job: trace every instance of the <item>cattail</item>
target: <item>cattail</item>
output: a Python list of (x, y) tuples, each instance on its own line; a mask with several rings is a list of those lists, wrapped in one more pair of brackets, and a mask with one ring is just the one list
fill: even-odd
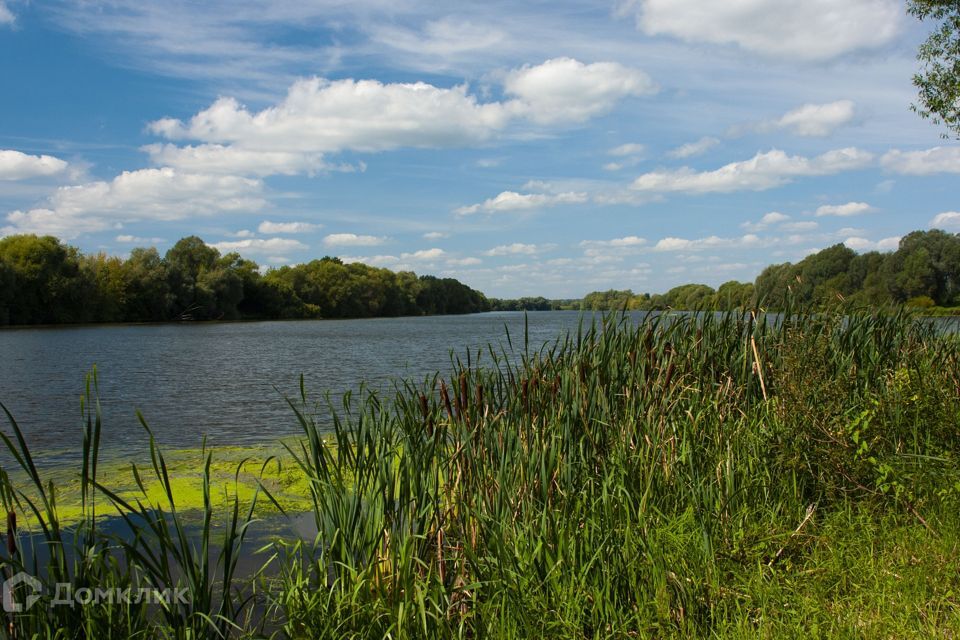
[(666, 377), (664, 383), (664, 390), (669, 389), (669, 387), (675, 371), (675, 363), (671, 362), (667, 369)]
[(469, 400), (468, 387), (466, 374), (462, 373), (459, 380), (460, 390), (460, 410), (461, 415), (466, 414)]
[(16, 513), (13, 511), (9, 511), (7, 515), (7, 551), (11, 559), (17, 554), (16, 535), (17, 524), (16, 519)]
[(444, 380), (441, 380), (441, 397), (446, 411), (449, 419), (452, 420), (454, 417), (454, 413), (451, 405), (451, 401), (449, 395), (446, 383)]
[(484, 407), (484, 394), (483, 387), (482, 383), (478, 382), (476, 389), (476, 404), (478, 411), (483, 411)]
[(421, 410), (426, 427), (427, 433), (429, 436), (433, 436), (433, 424), (429, 409), (428, 402), (425, 394), (419, 394), (419, 401)]
[(521, 382), (522, 401), (525, 407), (528, 402), (528, 382), (525, 377)]

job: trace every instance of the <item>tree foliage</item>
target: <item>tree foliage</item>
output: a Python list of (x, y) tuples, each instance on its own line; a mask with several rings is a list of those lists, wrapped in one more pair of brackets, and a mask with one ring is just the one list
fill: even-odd
[(0, 239), (0, 325), (11, 324), (239, 319), (336, 318), (465, 313), (489, 310), (489, 301), (480, 293), (453, 279), (442, 279), (405, 272), (397, 273), (360, 264), (343, 264), (339, 259), (327, 257), (301, 265), (262, 272), (257, 264), (234, 253), (224, 255), (195, 235), (179, 240), (162, 258), (155, 248), (136, 248), (126, 260), (101, 254), (86, 255), (50, 236), (18, 235)]
[(960, 306), (960, 234), (951, 234), (940, 230), (914, 231), (902, 238), (897, 251), (885, 254), (877, 252), (858, 254), (840, 243), (806, 257), (799, 262), (770, 265), (762, 271), (753, 284), (731, 281), (723, 284), (715, 291), (707, 285), (693, 284), (682, 285), (662, 294), (635, 294), (629, 290), (590, 293), (583, 299), (581, 308), (596, 310), (635, 309), (711, 309), (720, 310), (750, 307), (759, 303), (769, 309), (783, 309), (789, 294), (793, 301), (821, 307), (841, 301), (864, 306), (899, 305), (951, 307)]
[(920, 47), (917, 56), (923, 67), (914, 77), (913, 81), (918, 90), (919, 103), (911, 106), (917, 113), (939, 125), (943, 125), (953, 134), (960, 138), (960, 2), (956, 0), (908, 0), (908, 11), (919, 19), (938, 21), (937, 25), (926, 41)]

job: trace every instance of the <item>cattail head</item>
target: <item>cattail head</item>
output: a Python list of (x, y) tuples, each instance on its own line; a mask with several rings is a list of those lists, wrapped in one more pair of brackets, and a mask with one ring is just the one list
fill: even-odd
[(16, 537), (17, 521), (15, 512), (10, 510), (7, 514), (7, 550), (10, 558), (13, 558), (17, 554)]
[(449, 419), (454, 419), (454, 414), (447, 386), (445, 381), (441, 379), (441, 398), (442, 400)]

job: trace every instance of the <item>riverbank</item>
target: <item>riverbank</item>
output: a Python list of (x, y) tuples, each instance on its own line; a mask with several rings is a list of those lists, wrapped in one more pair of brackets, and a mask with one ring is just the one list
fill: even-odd
[[(331, 409), (329, 429), (314, 419), (306, 385), (290, 408), (301, 434), (286, 449), (299, 472), (286, 483), (270, 480), (270, 455), (258, 455), (242, 473), (246, 489), (220, 492), (236, 459), (221, 468), (209, 451), (165, 456), (152, 440), (132, 494), (110, 486), (96, 458), (101, 429), (94, 410), (86, 428), (80, 481), (82, 561), (56, 560), (41, 565), (39, 579), (50, 586), (64, 578), (77, 585), (181, 586), (189, 601), (159, 613), (140, 603), (76, 608), (36, 606), (12, 620), (24, 633), (56, 628), (96, 630), (99, 636), (162, 633), (161, 629), (257, 636), (249, 595), (260, 603), (257, 619), (289, 637), (851, 637), (948, 637), (959, 627), (960, 473), (960, 344), (908, 315), (792, 315), (777, 323), (740, 314), (656, 317), (584, 328), (541, 348), (514, 333), (503, 345), (453, 361), (453, 372), (403, 386), (386, 403), (380, 394), (361, 393)], [(270, 577), (238, 578), (236, 560), (248, 552), (246, 534), (262, 503), (286, 512), (281, 493), (305, 499), (319, 542), (289, 539), (269, 544)], [(22, 514), (15, 490), (49, 496), (45, 477), (30, 470), (27, 443), (6, 431), (33, 488), (0, 483), (7, 509)], [(116, 538), (100, 533), (89, 509), (94, 498), (127, 517), (129, 532)], [(32, 510), (55, 546), (60, 517), (52, 500), (37, 497)], [(199, 518), (176, 507), (180, 497), (193, 504), (200, 495), (199, 537), (180, 533)], [(29, 557), (3, 561), (8, 569), (29, 565)], [(196, 485), (176, 471), (195, 467)]]

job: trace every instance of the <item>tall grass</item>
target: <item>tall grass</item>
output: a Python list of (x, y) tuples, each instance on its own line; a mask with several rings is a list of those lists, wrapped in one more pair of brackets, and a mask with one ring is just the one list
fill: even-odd
[[(67, 537), (57, 522), (54, 489), (44, 484), (11, 415), (12, 438), (3, 441), (33, 484), (21, 489), (0, 476), (7, 511), (32, 510), (51, 549), (72, 548), (29, 570), (51, 583), (65, 579), (80, 585), (185, 585), (190, 606), (56, 609), (37, 607), (9, 619), (15, 635), (111, 636), (232, 637), (262, 634), (297, 638), (580, 637), (802, 636), (813, 619), (822, 635), (844, 637), (854, 630), (923, 637), (956, 628), (960, 582), (955, 572), (936, 584), (910, 583), (918, 615), (863, 614), (851, 621), (830, 577), (855, 560), (874, 573), (894, 570), (854, 551), (857, 537), (870, 549), (872, 530), (898, 531), (918, 549), (938, 549), (931, 572), (949, 563), (960, 538), (955, 512), (960, 491), (960, 349), (956, 340), (904, 313), (805, 314), (791, 311), (781, 316), (746, 313), (606, 317), (540, 348), (513, 341), (467, 353), (446, 374), (402, 384), (391, 399), (363, 391), (331, 407), (333, 425), (317, 425), (305, 388), (290, 406), (304, 433), (288, 457), (308, 477), (316, 539), (276, 542), (266, 574), (238, 579), (234, 571), (256, 508), (234, 499), (218, 544), (213, 541), (215, 512), (206, 499), (199, 533), (187, 532), (150, 429), (151, 461), (146, 471), (166, 483), (168, 507), (160, 510), (124, 499), (97, 481), (98, 413), (88, 412), (82, 483), (88, 515)], [(96, 528), (105, 506), (125, 520), (128, 531), (116, 538)], [(25, 566), (20, 549), (3, 562), (10, 571)], [(209, 462), (198, 479), (209, 493)], [(273, 499), (265, 486), (256, 498)]]

